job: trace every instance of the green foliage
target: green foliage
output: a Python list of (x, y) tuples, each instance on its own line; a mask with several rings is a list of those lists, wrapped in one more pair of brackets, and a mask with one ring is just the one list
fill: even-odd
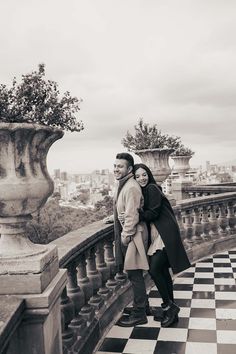
[(133, 135), (128, 131), (126, 134), (125, 138), (122, 139), (122, 143), (128, 150), (134, 152), (138, 150), (148, 149), (163, 148), (168, 148), (177, 149), (180, 145), (180, 137), (174, 136), (170, 136), (167, 134), (163, 134), (161, 130), (157, 128), (157, 125), (155, 124), (151, 126), (147, 123), (144, 123), (143, 119), (139, 119), (138, 124), (134, 126), (135, 131)]
[(77, 121), (76, 113), (80, 110), (79, 105), (82, 100), (75, 97), (72, 97), (68, 91), (61, 96), (56, 82), (45, 79), (45, 65), (41, 63), (38, 67), (38, 71), (32, 71), (30, 74), (22, 75), (22, 79), (19, 84), (14, 77), (11, 88), (9, 88), (1, 83), (0, 87), (0, 122), (36, 123), (48, 126), (61, 128), (62, 130), (77, 131), (81, 131), (83, 128), (83, 124), (81, 121)]

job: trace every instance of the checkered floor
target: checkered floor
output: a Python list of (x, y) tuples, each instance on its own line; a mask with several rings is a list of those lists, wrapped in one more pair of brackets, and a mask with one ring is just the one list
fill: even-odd
[[(129, 328), (125, 328), (114, 326), (107, 335), (96, 354), (111, 354), (115, 353), (138, 354), (151, 354), (155, 353), (162, 354), (236, 354), (236, 249), (227, 252), (223, 252), (212, 257), (197, 263), (175, 279), (174, 286), (176, 303), (180, 306), (179, 322), (171, 327), (167, 328), (160, 327), (160, 322), (153, 321), (153, 316), (148, 317), (148, 324)], [(154, 287), (150, 292), (149, 297), (149, 301), (152, 306), (160, 306), (161, 300), (156, 289)]]

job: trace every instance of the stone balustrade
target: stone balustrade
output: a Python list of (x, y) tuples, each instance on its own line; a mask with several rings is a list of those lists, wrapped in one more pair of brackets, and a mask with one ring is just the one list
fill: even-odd
[[(64, 354), (75, 353), (89, 354), (93, 352), (101, 339), (118, 318), (122, 310), (132, 299), (132, 293), (130, 284), (126, 276), (120, 269), (117, 273), (114, 255), (114, 240), (113, 225), (107, 225), (100, 221), (74, 231), (52, 242), (58, 248), (60, 268), (67, 269), (67, 284), (61, 295), (61, 319), (63, 350)], [(199, 197), (179, 201), (174, 208), (183, 241), (191, 262), (214, 253), (218, 251), (236, 246), (236, 219), (235, 214), (236, 192), (231, 192)], [(146, 274), (147, 286), (151, 286), (150, 277)], [(10, 334), (14, 336), (13, 325)]]
[(224, 193), (235, 192), (236, 190), (236, 184), (234, 183), (222, 183), (222, 184), (202, 185), (193, 185), (189, 184), (183, 185), (182, 190), (183, 188), (183, 193), (189, 195), (189, 198), (194, 198), (204, 196), (217, 194)]

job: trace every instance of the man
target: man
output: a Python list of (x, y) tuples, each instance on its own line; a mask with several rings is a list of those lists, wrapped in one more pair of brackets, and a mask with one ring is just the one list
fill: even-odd
[[(114, 175), (118, 183), (117, 189), (114, 198), (114, 220), (115, 242), (115, 249), (116, 263), (119, 270), (124, 269), (127, 273), (133, 289), (134, 301), (133, 299), (134, 306), (132, 312), (127, 316), (122, 316), (117, 325), (124, 327), (129, 327), (147, 323), (147, 319), (145, 310), (147, 298), (145, 285), (143, 275), (143, 270), (148, 270), (149, 268), (146, 252), (148, 244), (148, 231), (145, 223), (139, 221), (139, 216), (138, 209), (142, 207), (143, 199), (141, 188), (135, 180), (132, 173), (134, 162), (133, 157), (127, 153), (118, 153), (114, 165)], [(119, 222), (119, 215), (121, 220)]]

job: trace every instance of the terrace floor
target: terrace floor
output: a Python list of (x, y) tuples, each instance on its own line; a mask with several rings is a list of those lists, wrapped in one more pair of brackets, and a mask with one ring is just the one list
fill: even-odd
[[(179, 315), (179, 322), (168, 329), (160, 327), (160, 322), (153, 321), (153, 316), (148, 317), (148, 324), (129, 328), (122, 328), (115, 325), (111, 329), (106, 336), (96, 354), (111, 354), (115, 353), (134, 354), (151, 354), (155, 353), (162, 354), (236, 354), (236, 248), (227, 252), (223, 252), (212, 257), (202, 260), (177, 277), (174, 281), (175, 296), (176, 302), (181, 308)], [(160, 306), (161, 301), (158, 291), (154, 287), (150, 292), (149, 297), (150, 304), (153, 306)]]

